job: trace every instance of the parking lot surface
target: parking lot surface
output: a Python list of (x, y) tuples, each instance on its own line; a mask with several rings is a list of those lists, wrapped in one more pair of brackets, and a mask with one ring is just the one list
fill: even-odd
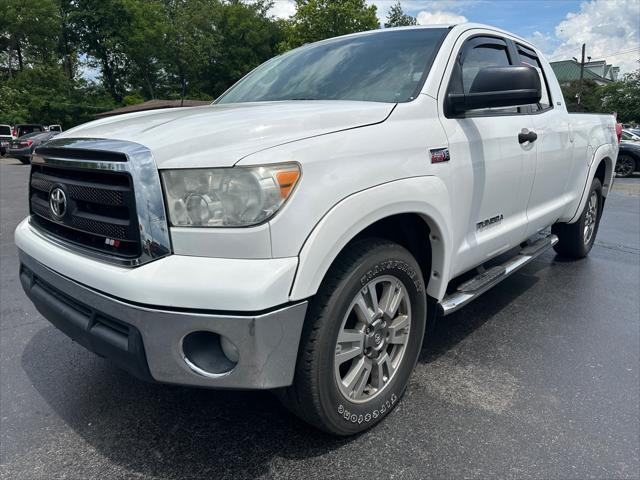
[(231, 478), (562, 478), (640, 478), (640, 177), (617, 181), (606, 205), (597, 242), (587, 260), (565, 262), (550, 251), (464, 309), (439, 322), (428, 339), (404, 398), (394, 412), (376, 428), (355, 438), (336, 439), (316, 431), (289, 415), (270, 393), (214, 391), (142, 383), (75, 344), (43, 319), (27, 300), (19, 285), (17, 251), (13, 241), (13, 229), (27, 213), (28, 168), (11, 159), (0, 159), (0, 307), (1, 311), (0, 376), (0, 475), (4, 479), (156, 478), (160, 479)]

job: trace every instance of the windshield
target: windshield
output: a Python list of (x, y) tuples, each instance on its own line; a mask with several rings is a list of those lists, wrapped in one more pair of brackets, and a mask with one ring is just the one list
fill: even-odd
[(438, 48), (448, 29), (444, 28), (423, 28), (375, 32), (354, 36), (334, 39), (304, 46), (274, 58), (257, 68), (226, 92), (216, 103), (225, 104), (230, 103), (293, 100), (352, 100), (396, 103), (410, 101), (416, 96), (425, 79)]

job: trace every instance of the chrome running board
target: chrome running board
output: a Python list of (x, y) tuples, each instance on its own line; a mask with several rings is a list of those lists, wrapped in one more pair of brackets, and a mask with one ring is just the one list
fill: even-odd
[(491, 288), (499, 283), (543, 253), (544, 251), (558, 242), (558, 237), (552, 234), (526, 245), (517, 255), (500, 265), (493, 267), (488, 270), (480, 269), (480, 273), (475, 277), (461, 284), (455, 292), (445, 296), (439, 304), (439, 310), (442, 315), (447, 315), (456, 311), (477, 298)]

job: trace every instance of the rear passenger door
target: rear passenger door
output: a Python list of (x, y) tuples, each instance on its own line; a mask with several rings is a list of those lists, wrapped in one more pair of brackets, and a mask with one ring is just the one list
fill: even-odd
[(453, 275), (461, 273), (512, 247), (516, 246), (525, 238), (527, 226), (526, 212), (535, 170), (535, 144), (519, 144), (518, 134), (534, 128), (527, 107), (511, 107), (476, 110), (457, 115), (446, 111), (444, 99), (448, 93), (468, 93), (475, 76), (484, 67), (518, 65), (518, 60), (512, 44), (499, 36), (477, 35), (468, 32), (458, 39), (452, 59), (447, 67), (439, 93), (440, 117), (449, 141), (450, 161), (452, 176), (450, 182), (454, 239), (457, 250), (454, 256)]
[(520, 64), (536, 68), (540, 77), (542, 88), (542, 96), (539, 103), (529, 106), (534, 129), (538, 137), (535, 143), (537, 159), (535, 175), (527, 211), (529, 224), (527, 234), (531, 235), (555, 222), (570, 199), (567, 189), (567, 185), (572, 167), (572, 158), (573, 146), (570, 136), (569, 118), (564, 108), (555, 108), (548, 80), (548, 75), (554, 75), (550, 70), (546, 72), (542, 62), (535, 51), (523, 45), (516, 44)]

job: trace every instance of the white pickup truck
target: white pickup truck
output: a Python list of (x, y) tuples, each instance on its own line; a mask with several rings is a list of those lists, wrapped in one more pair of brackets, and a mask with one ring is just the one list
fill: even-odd
[(339, 435), (355, 434), (378, 423), (398, 404), (418, 358), (426, 328), (435, 316), (454, 312), (552, 246), (560, 256), (584, 258), (593, 245), (604, 203), (611, 186), (618, 146), (613, 115), (568, 115), (561, 90), (548, 63), (532, 44), (507, 32), (476, 24), (378, 30), (341, 37), (304, 46), (272, 59), (248, 74), (210, 106), (142, 112), (99, 120), (71, 129), (35, 150), (30, 177), (30, 215), (16, 229), (24, 290), (42, 314), (74, 340), (139, 377), (153, 381), (213, 388), (272, 389), (297, 415), (321, 429)]

